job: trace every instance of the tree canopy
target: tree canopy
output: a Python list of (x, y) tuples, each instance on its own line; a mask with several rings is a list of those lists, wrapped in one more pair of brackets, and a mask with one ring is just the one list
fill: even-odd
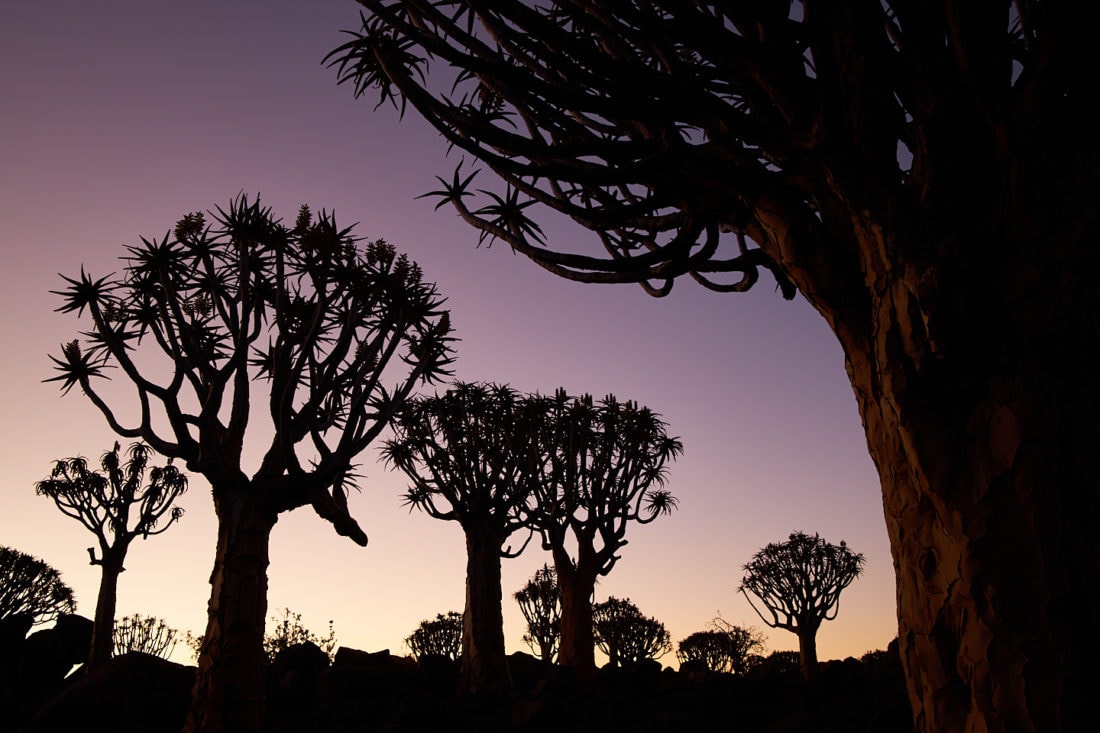
[(21, 616), (29, 618), (32, 625), (53, 621), (59, 613), (72, 613), (75, 609), (74, 593), (61, 579), (60, 573), (42, 560), (8, 547), (0, 547), (0, 620)]
[[(770, 627), (783, 629), (799, 635), (803, 669), (808, 679), (815, 680), (817, 664), (815, 637), (822, 622), (834, 619), (839, 609), (839, 598), (842, 591), (861, 574), (865, 561), (863, 555), (850, 550), (843, 540), (838, 546), (829, 543), (816, 534), (812, 536), (795, 531), (785, 542), (771, 543), (759, 550), (745, 566), (740, 591), (763, 621)], [(762, 612), (753, 601), (750, 593), (758, 598), (767, 613)]]
[[(63, 514), (77, 520), (96, 536), (99, 546), (99, 559), (93, 548), (89, 548), (92, 564), (100, 564), (116, 542), (126, 544), (138, 537), (146, 538), (163, 533), (183, 516), (184, 510), (173, 502), (187, 490), (187, 477), (168, 461), (164, 467), (149, 467), (150, 450), (142, 443), (132, 443), (127, 452), (127, 461), (121, 461), (121, 445), (116, 442), (112, 450), (105, 452), (100, 459), (101, 472), (89, 468), (87, 458), (75, 457), (56, 461), (48, 478), (34, 484), (37, 494), (51, 498)], [(131, 513), (137, 507), (136, 525), (130, 527)], [(168, 521), (160, 523), (166, 515)]]
[[(433, 284), (423, 281), (420, 268), (383, 239), (360, 246), (350, 227), (340, 228), (331, 212), (313, 213), (303, 205), (292, 227), (285, 225), (258, 199), (240, 195), (216, 210), (210, 223), (202, 212), (188, 214), (160, 239), (145, 239), (128, 249), (123, 276), (65, 278), (60, 311), (90, 318), (86, 341), (73, 340), (53, 360), (64, 392), (79, 384), (118, 435), (142, 439), (160, 454), (183, 459), (189, 469), (206, 475), (218, 493), (224, 485), (246, 481), (241, 464), (246, 428), (254, 418), (249, 385), (256, 378), (271, 387), (265, 410), (274, 434), (254, 477), (268, 479), (270, 508), (277, 513), (309, 504), (340, 533), (364, 545), (367, 537), (348, 513), (346, 496), (354, 481), (354, 460), (385, 427), (393, 413), (418, 383), (432, 383), (447, 374), (452, 359), (449, 315)], [(117, 367), (134, 388), (138, 414), (117, 413), (97, 391), (95, 379), (109, 377), (108, 367)], [(381, 380), (387, 364), (403, 361), (409, 372), (391, 389)]]

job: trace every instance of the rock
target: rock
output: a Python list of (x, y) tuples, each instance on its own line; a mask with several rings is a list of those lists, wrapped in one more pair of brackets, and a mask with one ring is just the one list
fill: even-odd
[(95, 730), (117, 733), (145, 733), (149, 731), (179, 731), (184, 724), (194, 682), (195, 668), (178, 664), (139, 652), (131, 652), (112, 659), (73, 683), (42, 707), (22, 730), (26, 733), (52, 733), (56, 731)]

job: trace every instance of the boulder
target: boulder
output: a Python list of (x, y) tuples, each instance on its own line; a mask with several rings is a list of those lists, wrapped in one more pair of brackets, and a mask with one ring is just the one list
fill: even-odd
[(149, 654), (131, 652), (112, 659), (68, 686), (39, 710), (22, 730), (26, 733), (51, 733), (55, 731), (96, 730), (118, 733), (144, 733), (148, 731), (179, 731), (184, 724), (194, 682), (195, 668), (178, 664)]

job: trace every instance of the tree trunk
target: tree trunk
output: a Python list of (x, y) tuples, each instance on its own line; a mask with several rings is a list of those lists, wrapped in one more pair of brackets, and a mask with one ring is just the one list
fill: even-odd
[(549, 664), (554, 662), (554, 643), (552, 640), (548, 641), (540, 638), (539, 643), (541, 660)]
[(817, 628), (799, 625), (797, 632), (799, 648), (800, 667), (804, 678), (811, 687), (816, 688), (820, 682), (820, 676), (816, 642)]
[[(982, 243), (983, 231), (943, 238), (938, 250), (970, 254), (946, 259), (934, 270), (904, 272), (883, 262), (866, 264), (868, 291), (862, 315), (821, 305), (825, 299), (810, 295), (841, 340), (871, 453), (880, 477), (897, 582), (900, 645), (916, 727), (923, 731), (1051, 731), (1076, 729), (1091, 715), (1096, 656), (1100, 649), (1100, 563), (1094, 538), (1100, 503), (1096, 417), (1100, 414), (1100, 335), (1094, 202), (1078, 209), (1090, 213), (1066, 223), (1013, 210), (1008, 236)], [(897, 249), (897, 241), (878, 241), (865, 232), (863, 254)]]
[(267, 609), (267, 570), (269, 563), (269, 538), (278, 515), (264, 507), (254, 494), (238, 491), (220, 499), (215, 491), (215, 508), (219, 523), (216, 556), (211, 579), (212, 591), (208, 609), (208, 622), (200, 655), (191, 705), (184, 731), (188, 733), (223, 731), (254, 733), (263, 729), (265, 703), (263, 642)]
[(513, 688), (507, 664), (503, 629), (500, 540), (495, 534), (472, 528), (466, 530), (467, 563), (466, 603), (463, 623), (462, 656), (460, 679), (460, 691), (466, 693), (506, 694)]
[(558, 657), (559, 666), (569, 667), (582, 676), (595, 676), (595, 666), (592, 602), (595, 579), (592, 574), (573, 569), (571, 561), (559, 562), (555, 556), (561, 602), (561, 636)]
[(88, 661), (88, 668), (93, 669), (110, 660), (113, 654), (113, 634), (117, 602), (117, 584), (119, 575), (122, 571), (127, 547), (113, 548), (105, 553), (101, 561), (101, 580), (98, 594), (93, 626), (92, 638)]

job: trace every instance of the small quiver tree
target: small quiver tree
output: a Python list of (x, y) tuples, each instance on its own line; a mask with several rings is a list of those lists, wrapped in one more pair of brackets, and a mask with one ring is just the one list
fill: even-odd
[[(449, 316), (433, 284), (423, 281), (420, 268), (382, 239), (363, 245), (327, 211), (316, 217), (303, 205), (293, 226), (286, 226), (266, 207), (242, 194), (211, 214), (211, 224), (201, 212), (185, 215), (165, 237), (128, 247), (123, 275), (96, 279), (85, 273), (65, 280), (60, 310), (89, 319), (86, 339), (69, 342), (54, 360), (64, 392), (78, 385), (118, 435), (141, 439), (161, 454), (177, 458), (209, 481), (218, 525), (208, 616), (185, 730), (254, 732), (264, 728), (264, 638), (270, 534), (280, 514), (308, 505), (338, 533), (364, 546), (368, 538), (350, 514), (347, 497), (354, 484), (354, 460), (386, 428), (395, 412), (418, 384), (430, 383), (447, 374), (452, 357)], [(116, 411), (97, 390), (97, 377), (106, 377), (110, 366), (132, 384), (140, 410)], [(258, 467), (245, 465), (245, 438), (259, 427)], [(257, 380), (270, 389), (254, 406)]]
[(541, 459), (545, 462), (526, 510), (528, 524), (540, 533), (544, 548), (552, 552), (562, 604), (559, 663), (587, 676), (596, 672), (591, 602), (597, 577), (608, 575), (620, 558), (619, 551), (627, 542), (624, 534), (631, 523), (646, 524), (673, 510), (678, 502), (664, 486), (667, 463), (683, 453), (682, 441), (667, 434), (665, 422), (653, 411), (632, 401), (620, 402), (613, 394), (596, 403), (590, 395), (571, 397), (559, 389), (553, 397), (541, 397), (543, 420), (539, 435)]
[(752, 658), (763, 653), (765, 648), (763, 635), (752, 628), (746, 628), (728, 623), (719, 617), (712, 622), (712, 629), (693, 633), (678, 643), (676, 653), (681, 665), (692, 665), (708, 671), (742, 674), (748, 670)]
[(116, 656), (131, 652), (138, 652), (152, 655), (165, 659), (170, 656), (179, 638), (179, 632), (175, 629), (168, 627), (164, 620), (151, 616), (144, 617), (138, 614), (116, 620), (113, 631), (113, 651)]
[(436, 618), (422, 621), (404, 641), (418, 662), (431, 657), (443, 657), (456, 661), (460, 659), (462, 651), (463, 623), (462, 614), (458, 612), (449, 612), (445, 614), (438, 614)]
[(658, 659), (671, 649), (670, 637), (665, 625), (654, 618), (645, 616), (629, 599), (621, 600), (610, 596), (606, 601), (593, 605), (593, 623), (594, 637), (597, 647), (607, 655), (612, 666), (629, 667), (642, 661)]
[[(838, 611), (840, 594), (862, 571), (865, 557), (851, 551), (843, 541), (838, 545), (832, 545), (816, 534), (811, 536), (798, 532), (790, 535), (786, 542), (769, 544), (755, 554), (744, 567), (745, 574), (739, 591), (744, 595), (754, 610), (768, 626), (787, 630), (798, 636), (800, 665), (807, 682), (815, 685), (819, 682), (816, 636), (822, 622), (834, 619)], [(749, 594), (757, 596), (767, 612), (767, 616), (754, 604)]]
[(515, 558), (525, 549), (532, 535), (528, 528), (525, 539), (516, 546), (508, 542), (513, 533), (526, 529), (520, 515), (529, 495), (533, 474), (541, 465), (536, 456), (537, 404), (506, 385), (458, 382), (443, 395), (413, 397), (400, 409), (393, 424), (394, 439), (385, 443), (384, 454), (388, 463), (399, 469), (413, 482), (405, 497), (406, 503), (437, 519), (458, 522), (464, 533), (467, 555), (466, 598), (460, 688), (465, 693), (506, 693), (512, 689), (505, 649), (502, 606), (501, 557)]
[(173, 503), (187, 490), (188, 478), (174, 466), (170, 457), (164, 466), (148, 466), (152, 451), (144, 444), (136, 441), (128, 448), (126, 461), (122, 461), (120, 444), (115, 442), (113, 449), (104, 453), (99, 461), (102, 472), (91, 469), (83, 456), (55, 461), (50, 477), (36, 483), (36, 493), (52, 499), (62, 513), (78, 521), (95, 536), (99, 548), (88, 548), (91, 564), (101, 566), (101, 577), (88, 660), (89, 668), (97, 667), (112, 658), (118, 580), (131, 543), (138, 538), (146, 539), (164, 532), (183, 516), (184, 510)]
[(534, 575), (514, 596), (526, 621), (526, 632), (522, 638), (531, 650), (538, 653), (543, 661), (549, 663), (555, 660), (560, 639), (561, 597), (554, 568), (544, 564)]
[(56, 619), (59, 614), (75, 612), (74, 592), (62, 581), (60, 573), (42, 560), (12, 548), (0, 546), (0, 622), (20, 616), (24, 618), (27, 627), (50, 622)]

